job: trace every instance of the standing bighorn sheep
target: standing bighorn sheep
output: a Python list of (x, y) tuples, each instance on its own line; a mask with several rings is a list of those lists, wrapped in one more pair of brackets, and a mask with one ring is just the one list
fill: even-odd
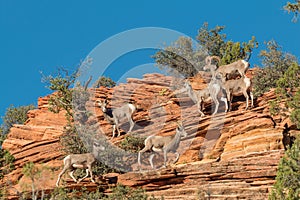
[[(185, 81), (185, 82), (184, 86), (187, 92), (189, 97), (193, 100), (193, 102), (197, 104), (198, 110), (200, 113), (201, 117), (205, 116), (204, 112), (203, 114), (204, 104), (206, 102), (213, 101), (215, 105), (215, 109), (213, 113), (213, 115), (217, 113), (219, 106), (218, 96), (221, 91), (221, 89), (220, 85), (216, 83), (215, 79), (212, 79), (210, 83), (209, 82), (208, 87), (202, 90), (193, 90), (189, 82), (190, 81)], [(223, 97), (223, 96), (219, 99), (225, 103), (226, 111), (228, 107), (226, 97)]]
[(213, 59), (216, 59), (220, 64), (220, 58), (217, 56), (207, 56), (205, 60), (206, 65), (205, 65), (203, 69), (205, 70), (208, 69), (212, 69), (214, 68), (215, 73), (212, 73), (212, 76), (214, 76), (221, 73), (222, 74), (226, 77), (229, 75), (238, 71), (242, 78), (244, 76), (250, 65), (249, 62), (248, 62), (244, 60), (239, 60), (229, 64), (220, 66), (217, 69), (216, 65), (212, 65), (211, 63)]
[(136, 106), (130, 103), (127, 103), (121, 107), (113, 109), (109, 108), (107, 108), (107, 100), (103, 101), (98, 100), (97, 102), (99, 107), (100, 107), (106, 120), (112, 125), (113, 125), (113, 133), (112, 138), (116, 137), (115, 136), (115, 133), (116, 129), (118, 133), (118, 137), (120, 136), (120, 132), (119, 128), (120, 124), (120, 120), (125, 117), (126, 117), (130, 124), (130, 127), (128, 132), (131, 132), (134, 126), (134, 122), (132, 118), (133, 115), (136, 111)]
[[(75, 182), (79, 183), (80, 182), (84, 179), (90, 174), (92, 183), (93, 182), (95, 182), (93, 178), (92, 170), (92, 166), (95, 162), (99, 152), (105, 150), (105, 148), (101, 145), (95, 142), (93, 144), (93, 149), (92, 153), (78, 154), (71, 154), (66, 156), (63, 161), (64, 165), (63, 169), (58, 176), (58, 178), (56, 184), (57, 188), (59, 185), (59, 183), (62, 176), (67, 170), (71, 170), (69, 174), (70, 176), (74, 181)], [(76, 168), (82, 169), (86, 169), (86, 175), (82, 178), (77, 181), (73, 174)]]
[(233, 97), (233, 96), (237, 96), (244, 95), (244, 96), (246, 99), (246, 106), (245, 108), (247, 111), (248, 107), (248, 103), (249, 99), (248, 92), (250, 93), (251, 103), (251, 107), (253, 107), (253, 94), (251, 90), (251, 81), (249, 77), (243, 76), (242, 77), (238, 79), (228, 80), (226, 82), (226, 77), (224, 76), (222, 76), (222, 82), (219, 83), (221, 86), (226, 92), (228, 101), (229, 101), (229, 112), (231, 109), (231, 104)]
[(141, 165), (141, 154), (148, 151), (154, 153), (150, 155), (149, 159), (152, 169), (154, 169), (153, 161), (152, 161), (155, 154), (156, 153), (163, 152), (164, 158), (164, 167), (166, 167), (167, 157), (167, 153), (169, 152), (173, 152), (176, 154), (176, 158), (174, 162), (174, 163), (178, 161), (180, 155), (177, 151), (178, 148), (180, 143), (181, 138), (188, 136), (184, 128), (181, 124), (178, 124), (178, 127), (176, 128), (176, 132), (174, 135), (166, 136), (157, 136), (153, 135), (146, 138), (144, 142), (145, 143), (145, 147), (138, 153), (138, 163), (140, 167)]

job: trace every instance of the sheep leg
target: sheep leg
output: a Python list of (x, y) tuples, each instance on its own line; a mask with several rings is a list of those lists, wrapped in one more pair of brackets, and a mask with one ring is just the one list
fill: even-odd
[(145, 147), (141, 150), (139, 151), (138, 156), (138, 165), (141, 166), (141, 154), (151, 149), (152, 147), (153, 146), (149, 144), (151, 143), (146, 142)]
[(77, 182), (76, 178), (73, 176), (74, 170), (73, 170), (69, 173), (70, 177), (75, 181), (73, 182)]
[(79, 179), (77, 183), (79, 183), (87, 177), (88, 177), (89, 173), (89, 169), (87, 167), (86, 172), (86, 174), (83, 178)]
[(251, 104), (251, 108), (255, 107), (254, 106), (253, 99), (253, 94), (254, 93), (250, 92)]
[(228, 100), (226, 96), (226, 92), (224, 95), (224, 91), (225, 90), (221, 89), (221, 96), (220, 100), (224, 102), (225, 106), (225, 112), (224, 110), (225, 114), (228, 110)]
[(247, 110), (248, 109), (249, 97), (247, 93), (247, 91), (243, 91), (243, 95), (245, 96), (246, 100), (246, 105), (245, 110)]
[(217, 96), (220, 90), (220, 86), (219, 86), (216, 84), (212, 84), (212, 85), (210, 84), (209, 86), (210, 96), (215, 105), (215, 109), (213, 113), (211, 114), (214, 115), (218, 112), (219, 105), (219, 102)]
[(202, 112), (203, 108), (203, 104), (202, 101), (199, 101), (197, 104), (198, 110), (200, 114), (201, 117), (204, 117), (206, 115)]
[(118, 137), (120, 137), (121, 133), (118, 125), (117, 126)]
[(66, 171), (68, 168), (66, 167), (65, 166), (58, 176), (58, 180), (57, 180), (56, 185), (58, 188), (60, 180), (62, 176)]
[(141, 159), (141, 152), (142, 154), (141, 150), (139, 153), (138, 151), (138, 162), (139, 168), (141, 166), (141, 162), (140, 157)]
[(92, 167), (90, 166), (88, 166), (88, 169), (90, 173), (91, 179), (92, 182), (95, 183), (95, 179), (94, 181), (93, 176)]
[(89, 169), (91, 177), (91, 180), (94, 184), (95, 182), (93, 175), (92, 167), (89, 167)]
[(227, 98), (225, 97), (221, 97), (221, 101), (223, 101), (225, 105), (225, 114), (228, 110), (228, 105)]
[(132, 130), (134, 126), (134, 122), (131, 116), (129, 115), (128, 117), (130, 125), (130, 128), (128, 132), (130, 133)]
[(230, 112), (232, 110), (232, 106), (233, 96), (231, 93), (230, 98)]
[(175, 152), (176, 158), (173, 163), (173, 164), (177, 162), (179, 158), (180, 154), (177, 152)]
[(231, 111), (232, 107), (231, 103), (232, 101), (232, 97), (233, 97), (229, 91), (226, 91), (227, 95), (227, 99), (229, 102), (229, 110), (227, 111)]
[(164, 150), (164, 167), (166, 167), (167, 157), (167, 152), (168, 151)]
[(116, 137), (120, 137), (121, 132), (120, 134), (119, 124), (119, 120), (117, 119), (115, 119), (115, 123), (117, 132), (118, 132), (118, 136)]
[(153, 169), (155, 169), (153, 162), (153, 159), (155, 155), (154, 153), (149, 156), (149, 161), (152, 168)]
[(215, 105), (215, 109), (213, 114), (211, 115), (215, 115), (217, 113), (219, 106), (219, 102), (216, 97), (217, 96), (212, 96), (212, 99)]
[(111, 139), (113, 139), (115, 137), (116, 125), (114, 123), (113, 128), (113, 134)]

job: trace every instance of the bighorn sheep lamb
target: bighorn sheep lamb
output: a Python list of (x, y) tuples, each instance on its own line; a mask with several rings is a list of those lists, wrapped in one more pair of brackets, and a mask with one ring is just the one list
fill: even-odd
[(248, 92), (250, 93), (251, 103), (251, 107), (253, 107), (253, 94), (251, 90), (251, 81), (249, 77), (243, 76), (242, 77), (238, 79), (228, 80), (226, 82), (226, 77), (221, 74), (222, 78), (222, 81), (219, 83), (221, 86), (226, 92), (228, 101), (229, 101), (229, 112), (231, 109), (231, 104), (233, 97), (233, 96), (237, 96), (244, 95), (244, 96), (246, 99), (246, 111), (248, 108), (248, 103), (249, 99)]
[(205, 70), (208, 69), (213, 69), (213, 67), (215, 72), (212, 73), (213, 77), (214, 76), (221, 73), (222, 74), (226, 77), (229, 75), (238, 71), (242, 78), (244, 76), (250, 65), (249, 62), (248, 62), (244, 60), (239, 60), (229, 64), (220, 66), (217, 68), (216, 69), (216, 65), (212, 65), (211, 63), (213, 59), (216, 59), (220, 64), (220, 58), (217, 56), (207, 56), (205, 60), (206, 65), (205, 65), (203, 69)]
[(107, 100), (103, 101), (98, 100), (97, 102), (99, 107), (100, 107), (106, 120), (112, 125), (113, 125), (113, 133), (112, 138), (116, 137), (115, 136), (115, 132), (117, 129), (118, 133), (118, 138), (120, 135), (120, 129), (119, 131), (120, 120), (125, 117), (126, 117), (130, 124), (130, 127), (128, 132), (131, 132), (134, 126), (134, 122), (132, 118), (133, 115), (136, 111), (136, 106), (130, 103), (128, 103), (124, 105), (121, 107), (113, 109), (109, 108), (107, 108)]
[[(204, 112), (203, 114), (204, 104), (206, 102), (213, 101), (215, 105), (215, 109), (213, 113), (213, 115), (217, 113), (219, 106), (218, 96), (221, 91), (221, 88), (219, 84), (218, 85), (214, 79), (212, 79), (207, 88), (206, 88), (202, 90), (193, 90), (188, 80), (186, 80), (184, 86), (187, 92), (189, 97), (193, 100), (193, 102), (197, 104), (198, 110), (200, 113), (201, 117), (205, 116)], [(223, 97), (223, 96), (219, 99), (225, 103), (226, 110), (225, 111), (228, 109), (227, 101), (226, 97)]]
[(164, 167), (166, 167), (167, 157), (167, 153), (169, 152), (173, 152), (176, 154), (176, 158), (174, 162), (174, 163), (178, 161), (180, 155), (177, 151), (178, 148), (180, 143), (181, 138), (188, 136), (182, 124), (178, 124), (178, 127), (176, 128), (176, 132), (174, 135), (168, 136), (157, 136), (153, 135), (146, 138), (144, 142), (145, 143), (145, 147), (138, 153), (138, 163), (140, 167), (141, 165), (141, 154), (148, 151), (152, 152), (154, 153), (150, 155), (149, 159), (152, 169), (154, 169), (153, 161), (152, 161), (155, 154), (156, 153), (163, 152), (164, 158)]
[[(75, 182), (79, 183), (80, 182), (84, 179), (90, 174), (92, 183), (93, 182), (95, 182), (93, 178), (92, 170), (92, 166), (95, 162), (98, 154), (100, 150), (101, 151), (105, 150), (104, 146), (101, 145), (95, 142), (93, 144), (93, 149), (92, 153), (78, 154), (71, 154), (66, 156), (63, 161), (64, 165), (63, 169), (58, 176), (58, 178), (56, 184), (57, 188), (59, 185), (59, 183), (62, 176), (67, 170), (71, 170), (69, 174), (70, 176), (74, 181)], [(82, 178), (77, 181), (73, 174), (76, 168), (85, 169), (86, 169), (86, 175)]]

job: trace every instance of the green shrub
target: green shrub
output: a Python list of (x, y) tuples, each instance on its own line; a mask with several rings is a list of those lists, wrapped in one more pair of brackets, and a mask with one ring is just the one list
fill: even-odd
[(55, 188), (51, 194), (50, 193), (50, 198), (48, 199), (63, 200), (71, 200), (75, 199), (74, 196), (75, 194), (76, 193), (71, 190), (67, 188), (55, 187)]
[(125, 140), (122, 140), (120, 144), (120, 148), (121, 148), (127, 151), (133, 152), (137, 152), (141, 150), (144, 146), (144, 142), (145, 138), (143, 137), (139, 137), (128, 135), (123, 139)]
[(10, 128), (15, 124), (24, 124), (28, 118), (27, 113), (30, 110), (35, 109), (35, 107), (34, 105), (30, 105), (26, 106), (14, 107), (13, 105), (8, 108), (7, 109), (5, 114), (3, 118), (2, 116), (3, 121), (2, 128), (2, 134), (6, 134), (8, 133)]
[(9, 151), (1, 149), (0, 152), (0, 178), (1, 180), (4, 176), (5, 175), (12, 171), (15, 168), (14, 165), (15, 158), (11, 155)]
[(276, 88), (277, 86), (277, 82), (284, 74), (293, 63), (297, 62), (297, 61), (296, 57), (288, 53), (286, 53), (282, 51), (282, 47), (278, 45), (279, 44), (275, 41), (273, 40), (266, 43), (267, 47), (267, 50), (263, 50), (260, 52), (260, 56), (262, 59), (262, 63), (261, 70), (257, 72), (253, 79), (253, 92), (255, 97), (259, 97), (260, 96), (264, 93), (268, 91), (272, 88)]
[(146, 194), (144, 190), (139, 188), (137, 189), (133, 189), (129, 187), (125, 186), (119, 184), (115, 187), (112, 188), (112, 193), (107, 195), (106, 195), (102, 192), (103, 188), (99, 187), (94, 191), (87, 191), (86, 188), (81, 188), (81, 190), (70, 189), (62, 188), (55, 188), (55, 190), (51, 193), (50, 198), (50, 199), (63, 200), (77, 200), (81, 199), (94, 200), (126, 200), (157, 200), (161, 199), (161, 200), (165, 199), (163, 197), (159, 198), (155, 198), (153, 195), (150, 197)]
[(7, 135), (3, 134), (2, 135), (2, 130), (3, 130), (0, 126), (0, 179), (4, 178), (3, 177), (14, 169), (14, 164), (15, 158), (11, 155), (9, 151), (2, 149), (2, 144), (5, 139)]
[(157, 200), (161, 199), (161, 200), (165, 199), (163, 197), (159, 198), (155, 198), (153, 195), (150, 197), (146, 194), (145, 190), (144, 190), (140, 188), (135, 189), (119, 184), (117, 186), (112, 189), (112, 194), (105, 198), (102, 199), (107, 200), (149, 200)]
[[(3, 147), (2, 146), (2, 144), (6, 138), (7, 135), (3, 133), (3, 127), (0, 126), (0, 147)], [(1, 149), (2, 149), (2, 148), (1, 148)]]
[(102, 86), (109, 88), (115, 87), (116, 83), (109, 77), (101, 76), (93, 85), (94, 88), (98, 88)]
[(293, 123), (300, 129), (300, 84), (299, 80), (300, 76), (300, 67), (298, 63), (293, 63), (286, 71), (282, 77), (277, 81), (277, 85), (276, 92), (278, 96), (278, 102), (282, 99), (286, 100), (286, 108), (290, 109), (291, 113), (290, 118)]
[(105, 198), (102, 199), (107, 200), (147, 200), (148, 198), (148, 196), (143, 189), (133, 189), (129, 187), (119, 184), (117, 186), (112, 189), (112, 194)]
[(300, 145), (300, 141), (299, 136), (295, 141), (291, 148), (289, 147), (282, 159), (281, 159), (279, 164), (276, 178), (276, 182), (269, 197), (270, 200), (284, 199), (289, 200), (298, 200), (300, 197)]
[[(286, 117), (287, 113), (289, 113), (291, 121), (300, 129), (300, 84), (299, 80), (300, 74), (300, 67), (297, 63), (293, 63), (276, 82), (277, 87), (275, 91), (277, 96), (276, 100), (270, 101), (270, 111), (272, 115), (280, 114)], [(280, 106), (281, 102), (283, 102), (284, 100), (284, 106)]]
[(67, 113), (68, 120), (71, 120), (72, 116), (72, 102), (73, 90), (71, 89), (74, 85), (76, 80), (79, 76), (79, 74), (78, 69), (72, 73), (71, 73), (67, 70), (63, 68), (59, 68), (56, 74), (54, 75), (49, 75), (47, 76), (43, 75), (42, 81), (47, 84), (47, 86), (51, 91), (55, 92), (50, 98), (48, 102), (49, 106), (48, 109), (52, 112), (57, 113), (62, 110), (65, 110)]
[(78, 154), (87, 153), (88, 151), (79, 134), (76, 129), (76, 126), (72, 124), (70, 124), (65, 127), (68, 127), (64, 129), (64, 132), (60, 139), (60, 141), (63, 147), (63, 150), (68, 154)]

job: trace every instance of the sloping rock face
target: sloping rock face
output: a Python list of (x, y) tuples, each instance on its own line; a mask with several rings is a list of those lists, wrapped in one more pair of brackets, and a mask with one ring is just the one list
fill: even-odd
[[(118, 175), (118, 182), (133, 187), (143, 187), (150, 194), (157, 196), (162, 196), (166, 199), (266, 199), (275, 179), (278, 162), (284, 152), (284, 143), (287, 131), (294, 135), (300, 133), (291, 124), (288, 119), (270, 115), (268, 102), (276, 97), (272, 90), (255, 100), (255, 107), (245, 111), (245, 99), (241, 97), (234, 98), (233, 111), (224, 114), (224, 105), (220, 103), (219, 113), (211, 117), (211, 111), (214, 105), (207, 103), (205, 112), (206, 116), (201, 118), (196, 106), (185, 93), (180, 93), (180, 80), (158, 74), (146, 74), (143, 79), (128, 79), (128, 84), (121, 84), (112, 89), (103, 88), (91, 89), (91, 100), (85, 105), (91, 114), (88, 120), (88, 124), (97, 124), (99, 132), (105, 134), (109, 140), (112, 134), (112, 126), (106, 122), (100, 109), (95, 104), (95, 100), (102, 100), (106, 98), (110, 100), (110, 106), (115, 107), (121, 106), (126, 102), (133, 102), (137, 107), (137, 111), (133, 117), (136, 124), (132, 134), (136, 136), (144, 137), (155, 134), (160, 135), (170, 135), (175, 133), (176, 122), (181, 121), (189, 135), (183, 139), (178, 150), (181, 155), (178, 162), (163, 169), (152, 170), (148, 161), (149, 154), (143, 154), (141, 170), (135, 163), (131, 167), (131, 172)], [(28, 120), (25, 125), (18, 125), (14, 126), (3, 144), (3, 148), (8, 149), (16, 158), (16, 169), (5, 177), (15, 183), (15, 188), (21, 191), (20, 183), (24, 178), (21, 172), (22, 166), (29, 161), (49, 166), (53, 171), (51, 180), (47, 182), (47, 189), (50, 190), (54, 188), (56, 178), (62, 163), (61, 159), (63, 155), (59, 141), (65, 124), (64, 113), (56, 114), (50, 113), (47, 109), (47, 97), (39, 99), (38, 110), (30, 111)], [(209, 81), (209, 75), (203, 73), (191, 80), (193, 89), (199, 89), (205, 87), (205, 82)], [(90, 186), (90, 188), (96, 188), (96, 184), (91, 184), (86, 181), (80, 184), (73, 184), (72, 187)], [(161, 156), (155, 156), (154, 162), (157, 169), (163, 165)], [(122, 133), (121, 137), (115, 138), (109, 141), (117, 145), (126, 135)], [(124, 132), (128, 131), (129, 125), (124, 121), (120, 127)], [(176, 158), (170, 153), (169, 161)], [(254, 72), (249, 70), (250, 75)]]
[(158, 197), (162, 196), (166, 199), (267, 199), (270, 187), (274, 182), (274, 178), (276, 174), (276, 168), (282, 152), (283, 151), (277, 151), (254, 153), (250, 155), (224, 161), (206, 160), (185, 164), (181, 164), (156, 171), (151, 171), (139, 173), (128, 173), (119, 176), (119, 182), (126, 185), (145, 188), (150, 194)]
[(16, 169), (4, 177), (2, 184), (10, 183), (6, 186), (10, 195), (8, 199), (18, 199), (18, 193), (28, 190), (28, 187), (31, 187), (31, 182), (23, 176), (22, 169), (26, 163), (31, 162), (35, 163), (40, 167), (47, 167), (47, 173), (43, 179), (43, 177), (38, 180), (39, 189), (53, 188), (54, 183), (54, 175), (51, 170), (60, 168), (62, 163), (61, 159), (63, 155), (62, 147), (59, 142), (59, 137), (62, 135), (64, 127), (67, 123), (64, 112), (57, 114), (51, 113), (48, 109), (47, 103), (48, 103), (49, 96), (38, 98), (38, 109), (29, 111), (28, 114), (28, 119), (24, 125), (15, 125), (11, 128), (6, 140), (4, 142), (2, 147), (10, 151), (10, 152), (15, 158), (14, 164)]

